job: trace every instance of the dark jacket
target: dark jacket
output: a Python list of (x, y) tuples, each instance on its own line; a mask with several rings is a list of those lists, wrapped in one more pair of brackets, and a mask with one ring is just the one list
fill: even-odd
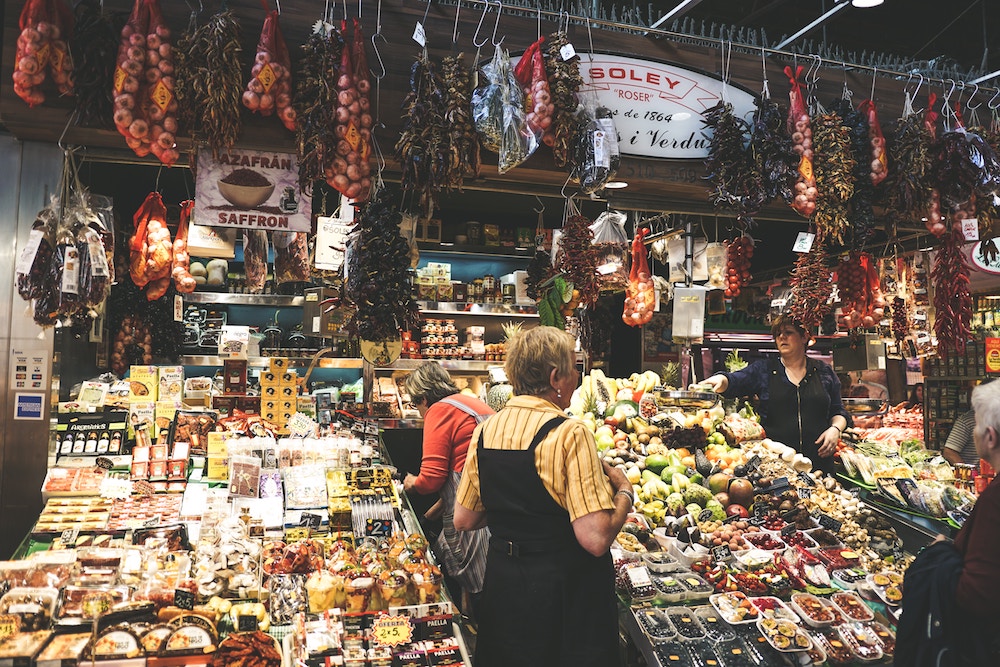
[(897, 629), (897, 640), (894, 666), (899, 667), (952, 667), (995, 664), (989, 657), (991, 640), (972, 619), (965, 618), (955, 602), (955, 591), (963, 566), (963, 556), (950, 542), (940, 542), (924, 549), (905, 572), (903, 610)]

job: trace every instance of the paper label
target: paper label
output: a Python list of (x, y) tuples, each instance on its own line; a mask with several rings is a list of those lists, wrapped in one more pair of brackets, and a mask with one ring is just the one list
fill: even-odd
[(397, 616), (381, 615), (376, 618), (372, 628), (372, 635), (377, 643), (384, 646), (395, 646), (412, 643), (413, 627), (408, 616)]
[(627, 570), (627, 574), (632, 587), (637, 588), (653, 585), (646, 567), (635, 567)]
[(277, 79), (273, 69), (270, 63), (266, 63), (261, 69), (257, 77), (258, 80), (264, 89), (264, 93), (269, 93), (271, 88)]
[(606, 144), (604, 130), (597, 130), (592, 133), (592, 137), (594, 152), (594, 157), (595, 165), (606, 169), (610, 167), (610, 156)]
[(815, 238), (815, 234), (810, 232), (799, 232), (792, 247), (793, 252), (800, 253), (807, 253), (810, 251)]
[(174, 297), (173, 308), (173, 318), (175, 322), (184, 322), (184, 304), (183, 297), (177, 293)]
[(423, 47), (426, 46), (426, 39), (425, 30), (421, 22), (416, 22), (414, 31), (412, 37), (413, 40)]
[(560, 48), (560, 55), (563, 60), (567, 61), (571, 59), (577, 55), (575, 49), (571, 43), (568, 43)]
[(358, 151), (361, 140), (360, 132), (353, 121), (350, 121), (345, 135), (345, 139), (354, 151)]
[(979, 241), (979, 224), (977, 218), (967, 218), (961, 221), (962, 231), (965, 241)]
[(28, 240), (19, 257), (15, 268), (17, 273), (28, 275), (36, 255), (41, 242), (44, 237), (44, 233), (38, 229), (34, 229), (30, 232)]
[(100, 238), (95, 232), (87, 235), (88, 250), (89, 254), (91, 269), (91, 275), (95, 277), (107, 277), (110, 275), (106, 252)]
[(801, 158), (798, 171), (805, 181), (813, 181), (813, 168), (811, 159), (803, 155)]
[(174, 97), (169, 89), (161, 79), (154, 88), (150, 92), (150, 100), (155, 104), (165, 113), (167, 108)]
[(2, 614), (0, 617), (0, 641), (20, 632), (21, 623), (20, 622), (20, 617), (10, 614)]
[(63, 546), (71, 546), (75, 544), (79, 534), (79, 527), (74, 527), (72, 528), (68, 528), (62, 531), (59, 540)]
[(127, 77), (126, 73), (121, 67), (117, 67), (114, 73), (114, 89), (116, 93), (121, 93), (125, 81)]
[(66, 245), (65, 250), (61, 290), (65, 294), (78, 294), (79, 288), (79, 254), (75, 245)]
[(293, 437), (305, 437), (310, 436), (316, 433), (318, 428), (318, 424), (306, 415), (297, 411), (292, 415), (287, 424), (290, 432)]

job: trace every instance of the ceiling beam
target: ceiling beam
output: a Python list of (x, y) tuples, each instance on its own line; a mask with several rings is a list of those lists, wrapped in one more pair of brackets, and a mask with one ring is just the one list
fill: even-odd
[(840, 0), (832, 8), (816, 19), (795, 33), (778, 44), (773, 48), (780, 50), (791, 44), (826, 21), (837, 13), (850, 5), (849, 0)]

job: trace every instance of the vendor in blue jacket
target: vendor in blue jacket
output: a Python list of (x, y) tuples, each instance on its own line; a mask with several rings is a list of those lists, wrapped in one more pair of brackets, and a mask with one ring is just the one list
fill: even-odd
[(794, 448), (812, 461), (813, 467), (831, 473), (835, 470), (833, 457), (842, 432), (853, 422), (843, 406), (840, 380), (829, 365), (807, 357), (806, 352), (811, 336), (800, 323), (783, 316), (775, 320), (771, 329), (779, 354), (777, 358), (758, 360), (741, 370), (713, 375), (705, 380), (717, 392), (729, 397), (758, 395), (760, 403), (761, 422), (768, 438)]

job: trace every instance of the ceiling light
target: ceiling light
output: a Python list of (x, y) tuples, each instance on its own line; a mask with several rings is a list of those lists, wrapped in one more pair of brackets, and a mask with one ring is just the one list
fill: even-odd
[(877, 6), (883, 4), (884, 0), (851, 0), (852, 5), (857, 8), (869, 8)]
[(622, 189), (628, 187), (628, 183), (624, 181), (608, 181), (604, 186), (604, 188), (609, 189)]

